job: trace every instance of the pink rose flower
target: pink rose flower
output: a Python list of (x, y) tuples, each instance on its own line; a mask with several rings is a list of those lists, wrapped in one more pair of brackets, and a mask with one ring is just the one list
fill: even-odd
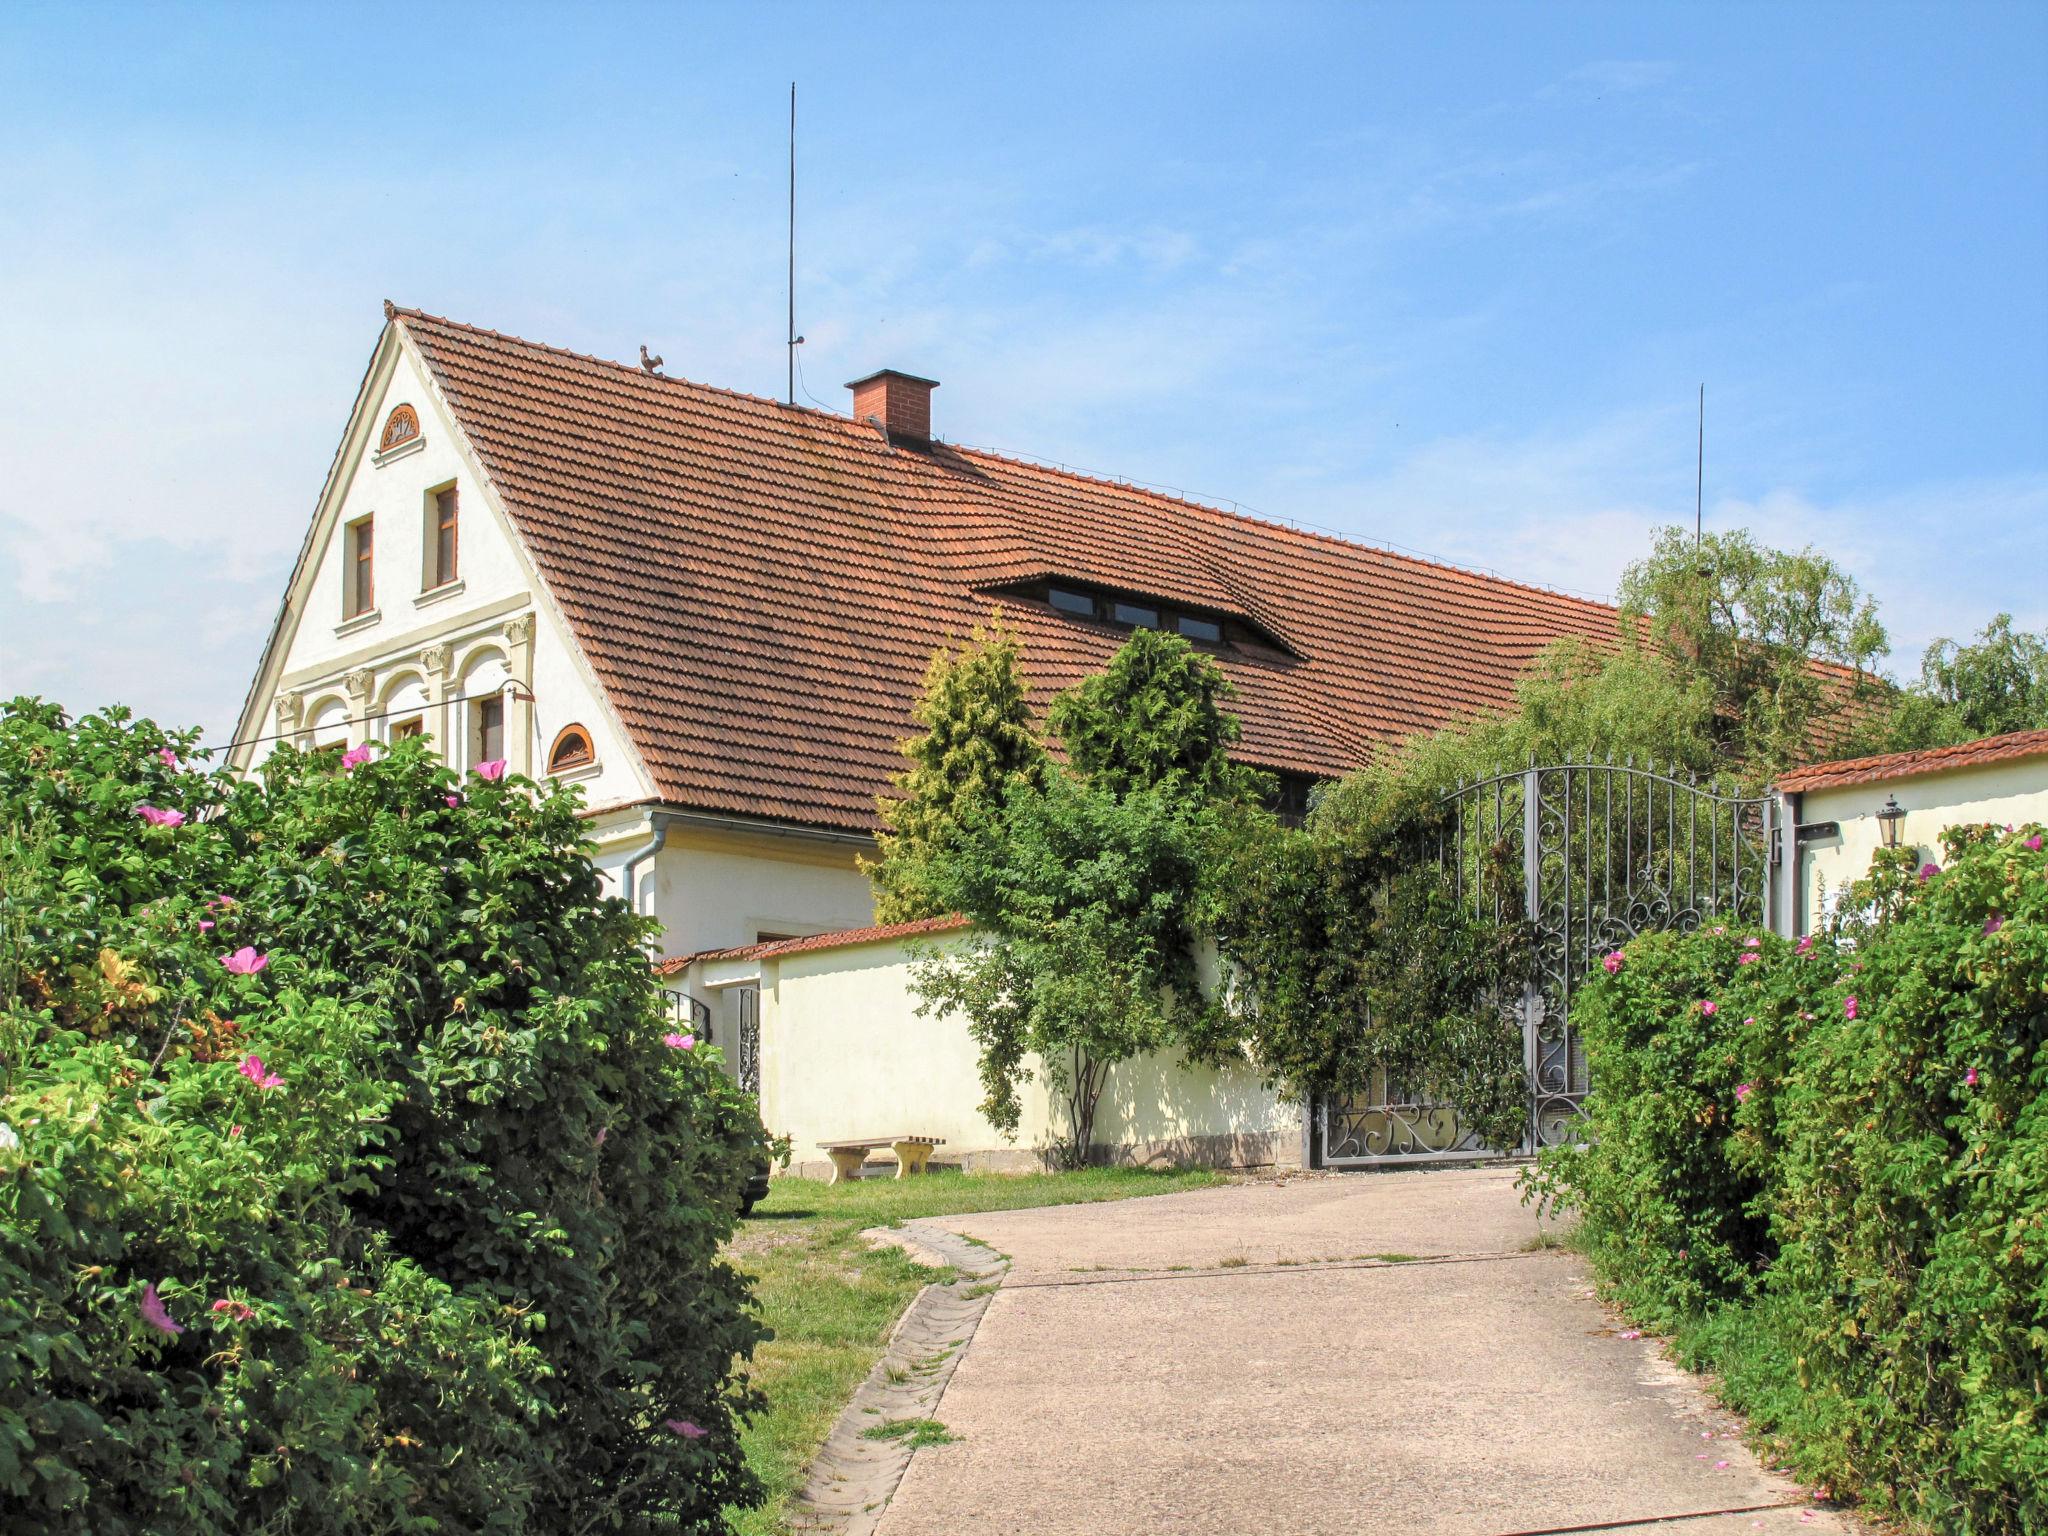
[(1711, 1000), (1706, 1000), (1699, 1004), (1700, 1010), (1704, 1015), (1711, 1016), (1718, 1012), (1718, 1004)]
[(178, 764), (178, 758), (175, 750), (169, 747), (163, 747), (158, 750), (157, 755), (166, 768), (176, 771)]
[(663, 1037), (664, 1043), (672, 1049), (685, 1050), (693, 1049), (695, 1043), (693, 1035), (676, 1032), (670, 1032)]
[(231, 954), (221, 957), (221, 963), (231, 973), (239, 975), (254, 975), (267, 967), (269, 957), (250, 946), (244, 946)]
[(284, 1087), (284, 1079), (274, 1072), (267, 1071), (261, 1056), (250, 1054), (244, 1057), (238, 1069), (239, 1073), (264, 1091)]
[(1803, 955), (1810, 953), (1814, 942), (1812, 935), (1806, 935), (1801, 937), (1796, 946), (1796, 953)]
[(1918, 873), (1919, 879), (1923, 884), (1942, 871), (1940, 866), (1932, 862), (1927, 862), (1922, 865)]
[(143, 804), (135, 807), (135, 814), (154, 826), (169, 828), (175, 828), (183, 824), (186, 819), (185, 813), (174, 809), (162, 809), (149, 804)]
[(2001, 915), (1994, 914), (1986, 920), (1982, 928), (1983, 934), (1987, 936), (1994, 934), (2003, 927), (2003, 919)]
[(1602, 962), (1603, 967), (1609, 975), (1617, 974), (1623, 967), (1624, 961), (1622, 954), (1618, 951), (1607, 953)]
[(372, 754), (370, 744), (364, 743), (351, 748), (342, 756), (341, 765), (345, 771), (370, 761)]
[(238, 1301), (222, 1298), (213, 1303), (211, 1309), (214, 1314), (228, 1314), (231, 1320), (238, 1322), (247, 1321), (255, 1315), (253, 1309)]
[(198, 924), (198, 928), (200, 932), (206, 932), (211, 931), (216, 927), (216, 923), (212, 920), (208, 919), (201, 919)]
[(1744, 946), (1749, 949), (1759, 949), (1761, 946), (1761, 937), (1751, 936), (1744, 939)]
[(501, 780), (506, 774), (508, 764), (506, 759), (496, 759), (477, 763), (472, 771), (475, 775), (487, 781)]
[(450, 794), (445, 797), (448, 808), (453, 809), (457, 808), (461, 804), (459, 795), (454, 794)]
[(1968, 1087), (1975, 1087), (1978, 1082), (1978, 1070), (1973, 1066), (1966, 1071), (1963, 1079), (1964, 1085)]
[(693, 1440), (704, 1438), (709, 1432), (691, 1421), (670, 1418), (664, 1420), (664, 1427), (678, 1437)]
[(1737, 1085), (1734, 1091), (1738, 1103), (1746, 1102), (1755, 1090), (1755, 1084), (1751, 1082), (1745, 1082)]
[(2023, 840), (2023, 847), (2035, 852), (2043, 847), (2043, 835), (2035, 834)]
[(168, 1336), (175, 1338), (186, 1330), (172, 1318), (159, 1294), (156, 1282), (146, 1283), (139, 1307), (140, 1312), (145, 1324)]
[(1858, 998), (1853, 994), (1845, 998), (1844, 1006), (1845, 1016), (1852, 1021), (1858, 1017), (1859, 1003)]
[(1738, 965), (1747, 965), (1756, 962), (1760, 957), (1756, 952), (1745, 952), (1738, 957)]

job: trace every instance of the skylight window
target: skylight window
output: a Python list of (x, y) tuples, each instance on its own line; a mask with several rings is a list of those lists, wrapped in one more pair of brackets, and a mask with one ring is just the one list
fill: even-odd
[(1158, 609), (1154, 606), (1115, 600), (1111, 606), (1110, 622), (1129, 627), (1160, 628)]
[(1222, 638), (1222, 627), (1217, 621), (1186, 613), (1176, 615), (1176, 627), (1179, 634), (1193, 641), (1208, 643), (1220, 643)]

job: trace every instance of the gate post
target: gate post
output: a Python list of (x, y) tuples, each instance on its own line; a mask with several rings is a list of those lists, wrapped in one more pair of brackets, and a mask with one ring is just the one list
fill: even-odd
[[(1524, 1040), (1526, 1119), (1523, 1153), (1533, 1154), (1538, 1144), (1536, 1115), (1540, 1089), (1537, 1079), (1540, 1055), (1539, 1033), (1545, 1007), (1536, 972), (1537, 959), (1532, 952), (1524, 981), (1521, 1010)], [(1540, 830), (1540, 799), (1542, 770), (1532, 762), (1523, 775), (1524, 802), (1523, 811), (1524, 917), (1533, 935), (1540, 913), (1540, 888), (1542, 861)]]

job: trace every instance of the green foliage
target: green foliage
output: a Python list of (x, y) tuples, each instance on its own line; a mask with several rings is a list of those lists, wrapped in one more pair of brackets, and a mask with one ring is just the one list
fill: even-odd
[(1998, 614), (1971, 645), (1944, 638), (1934, 641), (1924, 653), (1919, 683), (1897, 695), (1890, 710), (1878, 717), (1857, 746), (1871, 752), (1910, 750), (1960, 743), (2021, 730), (2048, 728), (2048, 633), (2014, 632), (2010, 615)]
[(1923, 881), (1904, 855), (1882, 855), (1846, 904), (1850, 921), (1805, 952), (1766, 939), (1749, 966), (1732, 935), (1648, 938), (1628, 947), (1620, 974), (1585, 988), (1573, 1003), (1594, 1069), (1588, 1145), (1546, 1159), (1548, 1191), (1583, 1208), (1585, 1242), (1602, 1273), (1640, 1317), (1678, 1327), (1682, 1352), (1719, 1373), (1734, 1404), (1781, 1438), (1804, 1476), (1885, 1504), (1943, 1531), (2010, 1534), (2048, 1527), (2048, 1092), (2048, 857), (2039, 827), (1953, 831), (1941, 870)]
[[(753, 1400), (731, 1373), (760, 1336), (742, 1279), (717, 1257), (763, 1137), (754, 1111), (707, 1053), (674, 1050), (645, 952), (651, 927), (599, 893), (573, 794), (450, 774), (414, 742), (365, 764), (280, 750), (257, 784), (184, 766), (191, 742), (115, 711), (69, 723), (52, 705), (20, 699), (0, 719), (0, 938), (0, 1485), (11, 1531), (141, 1533), (720, 1529), (718, 1509), (756, 1497), (738, 1454), (734, 1420)], [(254, 974), (231, 974), (221, 958), (245, 947), (268, 958)], [(183, 813), (180, 826), (150, 825), (139, 803)], [(182, 1333), (148, 1322), (152, 1293)]]
[(1321, 805), (1302, 830), (1244, 818), (1227, 844), (1214, 885), (1217, 946), (1232, 974), (1233, 1022), (1267, 1079), (1292, 1095), (1364, 1093), (1383, 1083), (1458, 1105), (1466, 1123), (1492, 1146), (1514, 1147), (1522, 1140), (1527, 1110), (1522, 1037), (1509, 1005), (1518, 992), (1527, 952), (1518, 927), (1476, 921), (1452, 899), (1439, 871), (1416, 856), (1423, 822), (1399, 780), (1380, 779), (1376, 797), (1363, 777)]
[(947, 855), (961, 826), (999, 813), (1013, 780), (1034, 786), (1043, 775), (1047, 755), (1032, 726), (1019, 644), (998, 615), (990, 628), (976, 627), (969, 643), (956, 654), (942, 650), (932, 657), (913, 715), (924, 733), (901, 744), (912, 766), (894, 781), (901, 795), (878, 802), (887, 829), (878, 836), (881, 858), (862, 865), (873, 881), (877, 921), (895, 922), (941, 915), (948, 910), (931, 888), (933, 863)]
[[(1641, 625), (1675, 671), (1683, 689), (1703, 688), (1710, 707), (1706, 721), (1719, 758), (1761, 777), (1815, 755), (1814, 747), (1842, 738), (1871, 707), (1879, 689), (1868, 670), (1887, 652), (1888, 642), (1873, 605), (1847, 573), (1819, 551), (1783, 552), (1759, 545), (1744, 531), (1709, 534), (1697, 542), (1685, 529), (1661, 528), (1651, 555), (1627, 568), (1620, 587), (1624, 626)], [(1830, 664), (1850, 674), (1830, 676), (1813, 664)]]
[(1135, 789), (1120, 797), (1062, 772), (1052, 772), (1035, 792), (1012, 794), (1001, 818), (964, 830), (956, 855), (939, 864), (936, 888), (949, 908), (973, 917), (978, 931), (964, 946), (928, 953), (914, 968), (921, 1011), (960, 1011), (980, 1047), (985, 1115), (999, 1128), (1014, 1135), (1020, 1122), (1019, 1085), (1029, 1077), (1032, 1054), (1068, 1110), (1065, 1127), (1055, 1130), (1054, 1155), (1063, 1166), (1080, 1166), (1091, 1153), (1095, 1104), (1111, 1067), (1136, 1055), (1200, 1040), (1203, 1014), (1194, 957), (1199, 895), (1215, 811), (1206, 800), (1156, 789)]
[(1140, 791), (1257, 803), (1270, 792), (1269, 776), (1232, 763), (1226, 754), (1240, 736), (1239, 722), (1225, 707), (1235, 690), (1220, 666), (1180, 636), (1142, 628), (1134, 632), (1104, 670), (1057, 696), (1048, 714), (1049, 730), (1062, 741), (1074, 770), (1095, 787), (1119, 795)]

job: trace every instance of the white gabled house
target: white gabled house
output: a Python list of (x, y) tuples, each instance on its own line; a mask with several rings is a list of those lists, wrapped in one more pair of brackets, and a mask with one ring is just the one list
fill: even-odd
[[(666, 954), (696, 956), (866, 928), (872, 896), (860, 869), (929, 657), (999, 609), (1021, 638), (1036, 704), (1105, 663), (1134, 627), (1165, 627), (1212, 654), (1236, 685), (1241, 759), (1278, 775), (1283, 810), (1411, 732), (1512, 703), (1515, 681), (1542, 646), (1566, 633), (1610, 641), (1617, 615), (1606, 606), (1204, 506), (1169, 495), (949, 444), (932, 433), (932, 381), (887, 369), (854, 382), (851, 415), (803, 408), (665, 377), (390, 306), (239, 722), (233, 765), (256, 769), (270, 741), (359, 744), (424, 733), (457, 766), (503, 757), (515, 772), (580, 784), (601, 871), (622, 897), (664, 925)], [(874, 962), (871, 942), (679, 968), (731, 1059), (774, 1058), (774, 999), (761, 1003), (769, 971)], [(1205, 1088), (1190, 1115), (1226, 1115), (1220, 1128), (1133, 1107), (1132, 1135), (1164, 1145), (1211, 1133), (1233, 1143), (1271, 1103), (1252, 1094), (1227, 1113)], [(832, 1082), (812, 1062), (804, 1075), (812, 1111)], [(950, 1039), (943, 1053), (949, 1083), (963, 1071)]]

